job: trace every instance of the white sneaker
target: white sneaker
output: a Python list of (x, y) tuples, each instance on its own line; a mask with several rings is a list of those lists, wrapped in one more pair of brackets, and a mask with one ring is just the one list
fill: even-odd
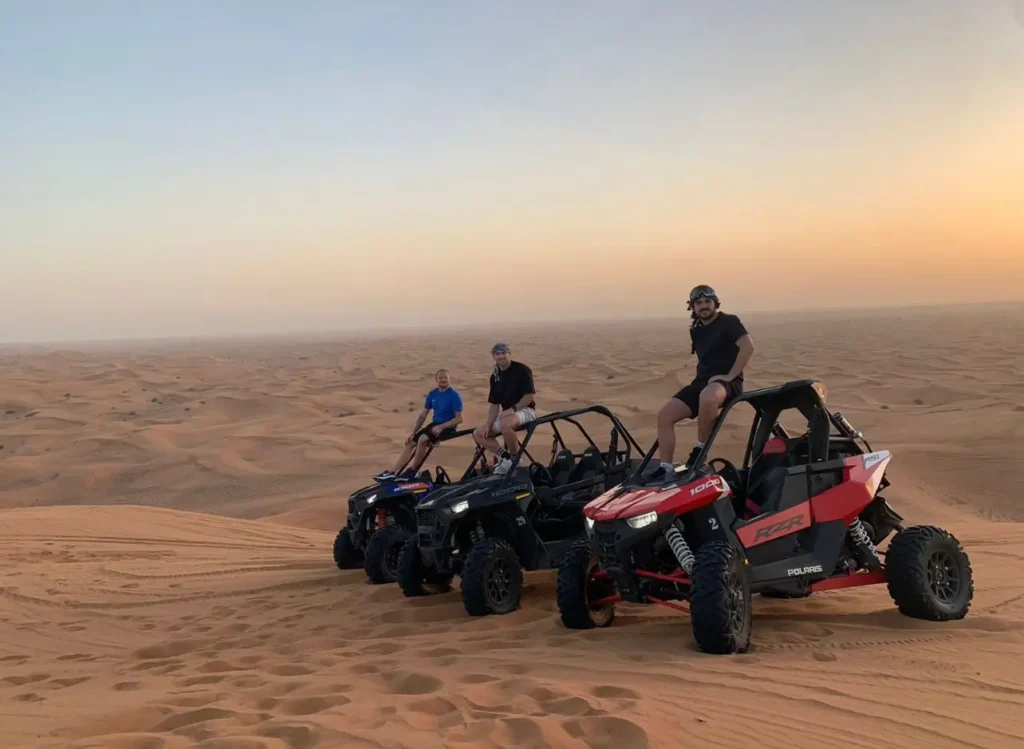
[(512, 463), (511, 459), (504, 459), (496, 465), (493, 470), (494, 475), (505, 475), (511, 467)]

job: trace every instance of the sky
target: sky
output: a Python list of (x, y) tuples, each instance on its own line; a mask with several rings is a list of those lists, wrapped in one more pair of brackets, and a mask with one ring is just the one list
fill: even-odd
[(383, 327), (686, 315), (685, 293), (698, 282), (715, 285), (727, 307), (737, 311), (1022, 299), (1024, 291), (1024, 0), (866, 0), (855, 3), (721, 1), (349, 1), (0, 2), (0, 342), (373, 329)]

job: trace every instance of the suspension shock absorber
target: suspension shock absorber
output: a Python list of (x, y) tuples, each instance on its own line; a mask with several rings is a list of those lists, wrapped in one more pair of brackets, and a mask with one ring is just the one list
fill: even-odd
[(683, 526), (681, 520), (677, 519), (664, 531), (664, 536), (681, 568), (687, 574), (691, 573), (695, 560), (694, 556), (682, 533)]
[(860, 519), (856, 517), (849, 527), (849, 535), (856, 553), (861, 564), (869, 570), (876, 570), (880, 568), (882, 563), (875, 547)]
[(474, 527), (471, 533), (472, 540), (474, 544), (481, 543), (485, 538), (485, 534), (483, 528), (478, 522)]

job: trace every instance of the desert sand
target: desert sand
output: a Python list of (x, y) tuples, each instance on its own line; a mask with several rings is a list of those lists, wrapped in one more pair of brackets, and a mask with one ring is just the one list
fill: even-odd
[[(665, 609), (623, 606), (612, 628), (582, 633), (565, 630), (556, 615), (552, 572), (528, 573), (522, 608), (509, 616), (472, 619), (464, 614), (458, 592), (406, 601), (396, 586), (369, 586), (361, 571), (339, 572), (331, 559), (332, 537), (344, 521), (346, 496), (393, 460), (438, 366), (447, 366), (466, 402), (468, 425), (483, 419), (490, 343), (502, 339), (535, 370), (542, 412), (599, 402), (613, 408), (645, 448), (653, 441), (655, 411), (692, 373), (685, 320), (462, 330), (389, 337), (176, 341), (4, 348), (0, 359), (0, 746), (138, 749), (310, 749), (314, 747), (544, 747), (630, 749), (649, 747), (929, 747), (1019, 747), (1024, 745), (1024, 507), (1024, 305), (958, 308), (743, 316), (759, 348), (747, 376), (748, 389), (808, 376), (824, 380), (832, 402), (878, 447), (892, 450), (890, 501), (910, 524), (940, 524), (958, 536), (971, 556), (977, 589), (971, 613), (962, 622), (935, 624), (901, 617), (881, 586), (819, 594), (804, 602), (756, 599), (751, 653), (725, 657), (697, 653), (686, 616)], [(437, 449), (429, 462), (461, 471), (469, 448), (452, 444)], [(726, 448), (744, 436), (741, 422), (723, 435)], [(680, 453), (688, 449), (694, 427), (679, 426)]]

